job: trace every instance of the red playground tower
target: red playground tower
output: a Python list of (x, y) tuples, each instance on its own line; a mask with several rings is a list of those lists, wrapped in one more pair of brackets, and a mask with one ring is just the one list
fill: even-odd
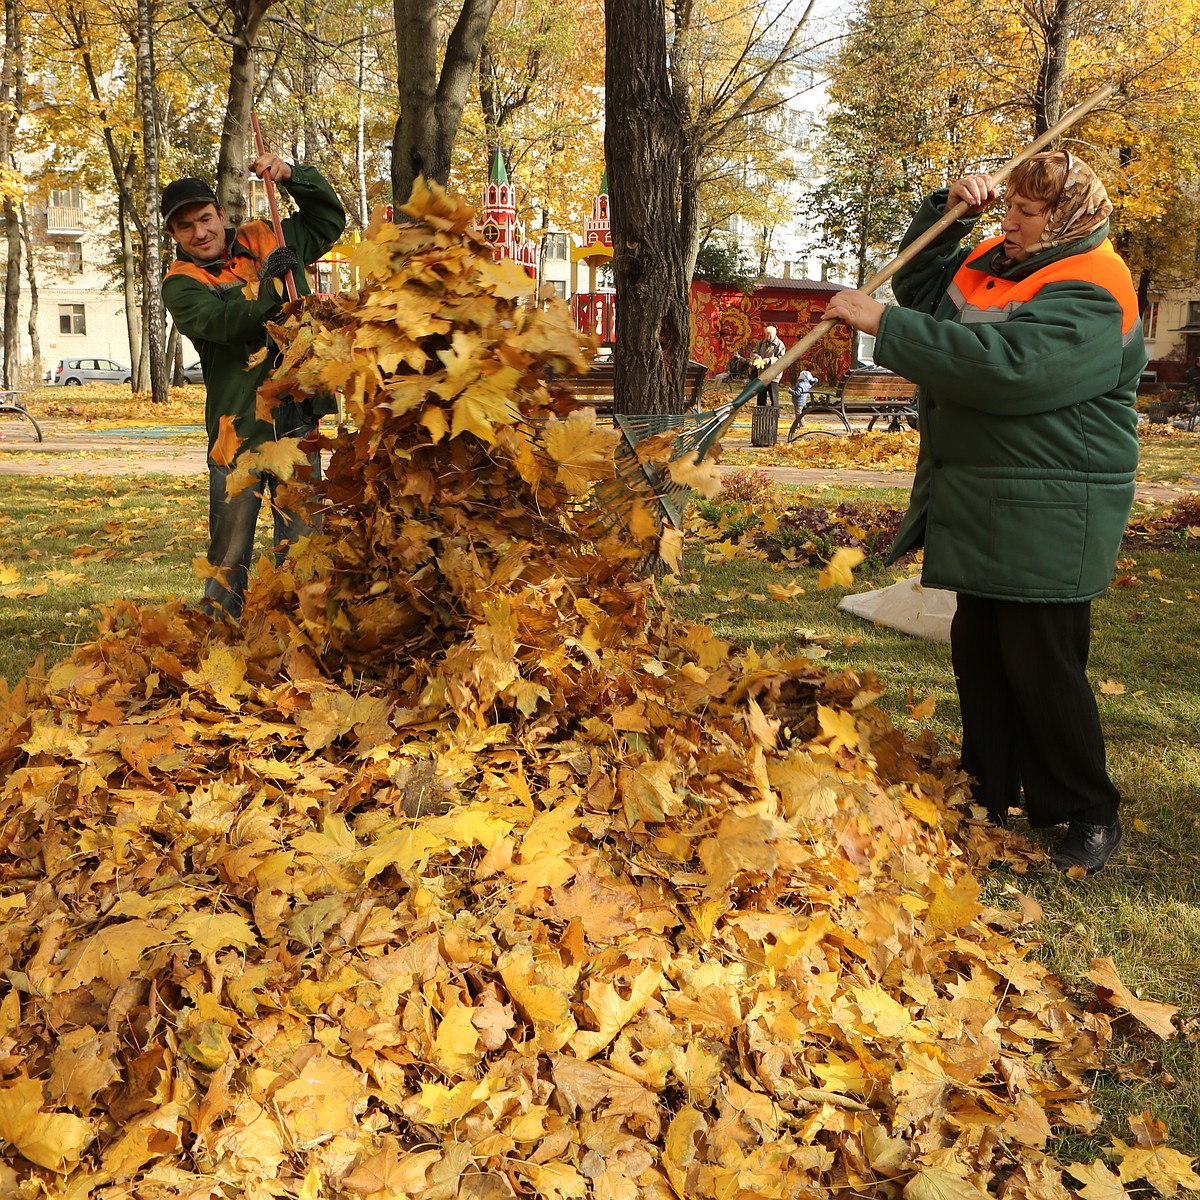
[(538, 248), (536, 242), (526, 236), (524, 224), (518, 220), (514, 189), (509, 179), (501, 148), (497, 145), (488, 183), (485, 187), (479, 227), (482, 237), (492, 244), (497, 259), (509, 258), (519, 263), (534, 280), (538, 275)]
[(577, 329), (594, 333), (603, 344), (611, 345), (614, 339), (615, 327), (615, 292), (611, 290), (598, 291), (597, 280), (598, 268), (605, 263), (612, 263), (613, 253), (607, 173), (605, 169), (598, 194), (593, 199), (591, 218), (585, 218), (583, 245), (572, 251), (572, 263), (585, 262), (589, 271), (588, 291), (575, 293), (572, 299), (573, 314)]

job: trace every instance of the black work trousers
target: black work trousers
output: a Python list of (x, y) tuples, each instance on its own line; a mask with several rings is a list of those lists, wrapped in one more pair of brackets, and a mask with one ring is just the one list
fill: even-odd
[(1073, 821), (1110, 825), (1116, 819), (1120, 796), (1107, 774), (1104, 743), (1095, 696), (1085, 674), (1091, 635), (1090, 602), (1060, 604), (1011, 602), (960, 594), (951, 629), (951, 649), (962, 714), (964, 769), (977, 781), (973, 797), (995, 815), (1023, 803), (1031, 826), (1042, 827)]

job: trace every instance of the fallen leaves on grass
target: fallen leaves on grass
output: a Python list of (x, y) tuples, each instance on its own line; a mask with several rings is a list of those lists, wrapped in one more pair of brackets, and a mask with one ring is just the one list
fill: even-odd
[(866, 470), (910, 473), (915, 470), (920, 436), (915, 430), (895, 433), (859, 430), (840, 436), (805, 436), (791, 443), (779, 443), (773, 447), (726, 451), (724, 458), (726, 462), (758, 467), (770, 466), (828, 470)]

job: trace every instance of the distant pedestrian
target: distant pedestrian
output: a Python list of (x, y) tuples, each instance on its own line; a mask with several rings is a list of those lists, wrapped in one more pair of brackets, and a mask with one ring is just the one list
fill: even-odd
[(802, 427), (804, 423), (803, 417), (812, 388), (819, 379), (806, 369), (801, 369), (791, 387), (790, 392), (795, 414), (795, 423), (793, 428), (797, 425)]
[[(764, 336), (755, 346), (752, 352), (752, 364), (760, 376), (764, 370), (783, 357), (786, 351), (784, 344), (779, 338), (776, 326), (768, 324), (764, 331)], [(768, 404), (774, 407), (779, 406), (779, 389), (777, 379), (769, 382), (764, 393), (760, 393), (756, 402), (759, 406)]]

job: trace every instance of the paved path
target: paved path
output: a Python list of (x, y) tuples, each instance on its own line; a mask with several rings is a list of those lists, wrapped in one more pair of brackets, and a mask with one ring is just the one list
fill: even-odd
[[(205, 438), (203, 426), (130, 427), (94, 430), (78, 422), (49, 418), (40, 421), (45, 438), (41, 444), (12, 437), (0, 437), (0, 475), (51, 476), (90, 475), (94, 476), (145, 475), (198, 476), (206, 472)], [(760, 468), (786, 486), (808, 487), (832, 483), (848, 486), (906, 488), (911, 487), (911, 472), (783, 467), (765, 465)], [(1184, 483), (1173, 485), (1143, 484), (1136, 490), (1139, 500), (1167, 503), (1188, 492), (1200, 489), (1200, 477), (1193, 477)], [(748, 441), (726, 440), (728, 449), (752, 450)], [(745, 465), (721, 465), (721, 471), (747, 469)]]

